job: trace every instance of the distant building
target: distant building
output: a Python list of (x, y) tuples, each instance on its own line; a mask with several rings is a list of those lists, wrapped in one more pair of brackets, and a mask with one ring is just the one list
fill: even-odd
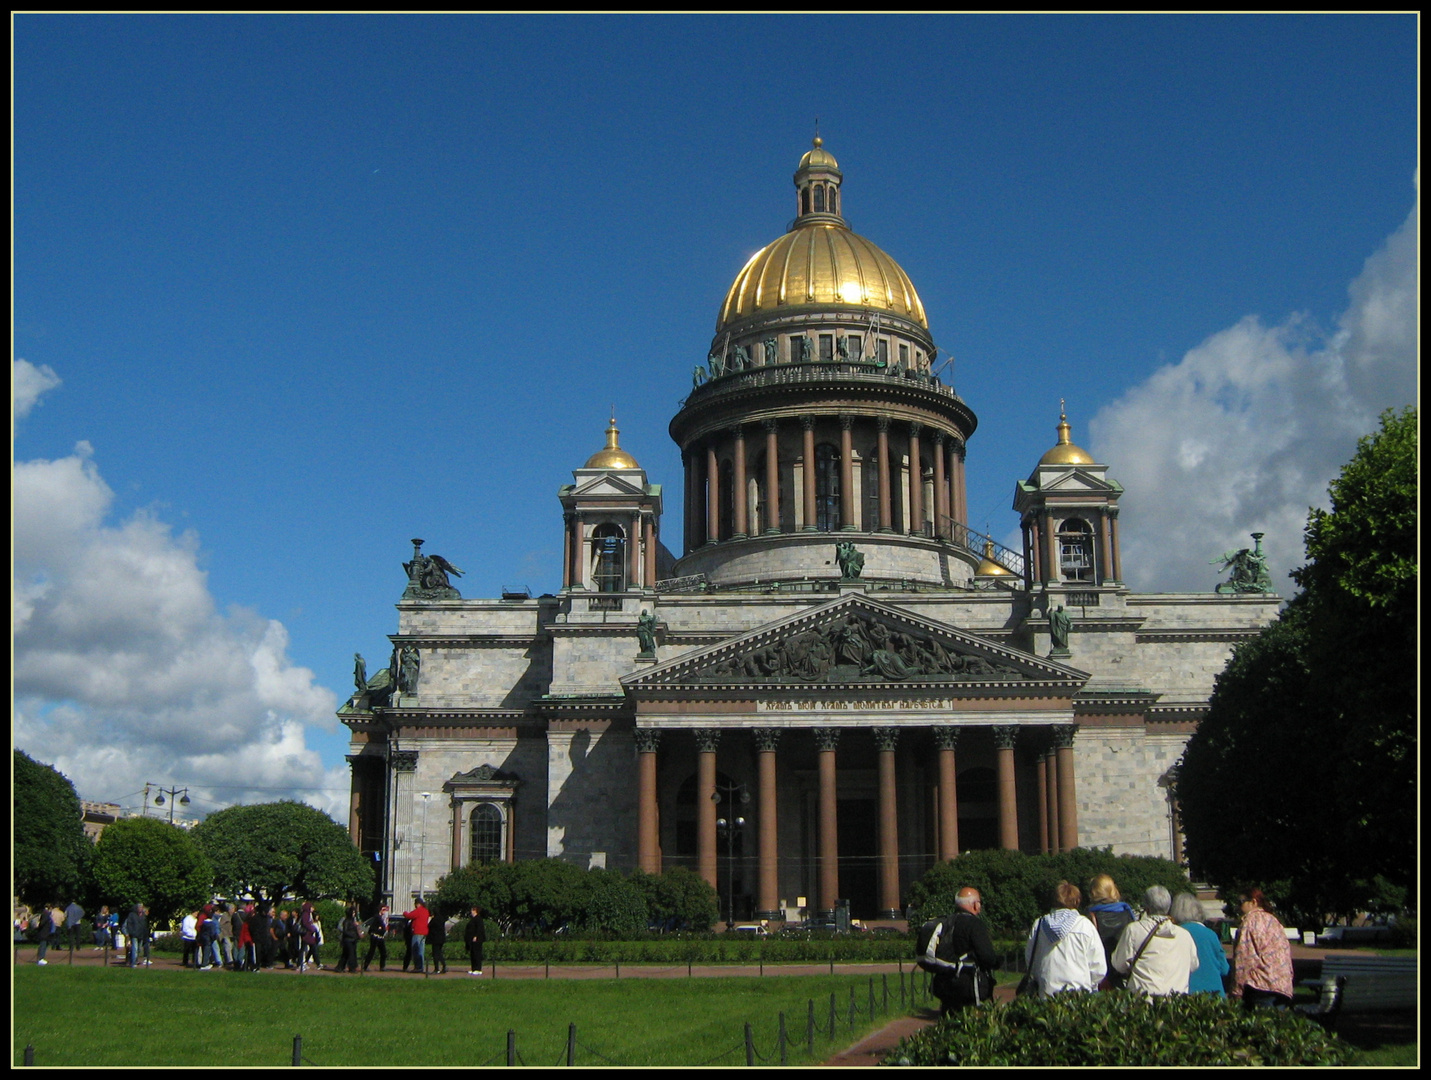
[[(671, 500), (620, 445), (614, 417), (603, 447), (562, 488), (563, 586), (559, 596), (460, 599), (440, 561), (415, 546), (389, 664), (338, 712), (351, 731), (353, 840), (380, 860), (384, 890), (400, 904), (464, 863), (546, 857), (624, 869), (689, 866), (734, 899), (735, 918), (774, 918), (799, 895), (826, 916), (846, 899), (855, 918), (899, 916), (909, 884), (935, 862), (969, 849), (999, 847), (1035, 852), (1107, 845), (1120, 852), (1181, 858), (1170, 777), (1232, 647), (1275, 617), (1275, 595), (1133, 594), (1123, 582), (1118, 517), (1123, 488), (1077, 444), (1063, 415), (1052, 448), (1012, 488), (1024, 538), (1018, 552), (970, 530), (965, 493), (966, 447), (978, 424), (973, 410), (937, 373), (937, 352), (916, 287), (893, 259), (846, 225), (839, 166), (818, 140), (794, 174), (798, 210), (790, 229), (742, 267), (721, 306), (711, 349), (669, 429), (684, 461), (684, 487)], [(679, 502), (679, 560), (663, 541), (662, 514)]]
[(93, 841), (97, 841), (104, 829), (123, 815), (123, 809), (119, 804), (81, 800), (84, 833)]

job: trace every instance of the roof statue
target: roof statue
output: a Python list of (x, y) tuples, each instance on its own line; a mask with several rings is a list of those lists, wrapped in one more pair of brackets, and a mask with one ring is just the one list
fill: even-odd
[(1214, 591), (1221, 594), (1267, 594), (1274, 591), (1261, 544), (1264, 533), (1255, 532), (1250, 534), (1254, 540), (1254, 549), (1244, 548), (1223, 553), (1213, 564), (1220, 562), (1222, 572), (1230, 571), (1229, 579), (1217, 585)]
[(445, 600), (461, 599), (460, 593), (452, 586), (448, 575), (462, 576), (463, 572), (441, 556), (423, 554), (421, 550), (423, 539), (413, 538), (414, 554), (412, 561), (402, 564), (409, 580), (402, 599)]

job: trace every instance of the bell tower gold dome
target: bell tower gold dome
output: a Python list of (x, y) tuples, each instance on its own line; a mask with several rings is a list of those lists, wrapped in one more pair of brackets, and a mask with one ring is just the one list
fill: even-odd
[(787, 233), (755, 254), (737, 275), (721, 307), (716, 330), (717, 336), (731, 326), (754, 316), (836, 307), (854, 312), (886, 313), (903, 318), (928, 331), (924, 307), (909, 276), (893, 259), (872, 242), (851, 231), (841, 212), (842, 172), (817, 135), (794, 175), (798, 213)]

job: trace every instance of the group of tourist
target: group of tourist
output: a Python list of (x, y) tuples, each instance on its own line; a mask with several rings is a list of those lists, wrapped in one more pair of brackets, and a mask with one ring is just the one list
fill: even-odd
[[(260, 902), (200, 905), (180, 919), (181, 966), (198, 970), (260, 971), (280, 968), (303, 972), (323, 969), (319, 949), (325, 940), (323, 927), (310, 901), (292, 909)], [(447, 974), (445, 951), (449, 921), (433, 917), (420, 897), (412, 910), (395, 919), (385, 903), (371, 920), (360, 920), (356, 906), (348, 905), (338, 925), (339, 962), (335, 971), (359, 974), (358, 945), (365, 936), (370, 944), (360, 969), (365, 972), (376, 954), (381, 972), (386, 970), (388, 936), (399, 928), (405, 945), (402, 969), (418, 973)], [(128, 967), (151, 966), (152, 934), (146, 905), (136, 903), (123, 920), (106, 905), (92, 918), (92, 940), (95, 949), (119, 948), (122, 934)], [(85, 912), (73, 901), (67, 908), (45, 908), (36, 913), (16, 908), (14, 927), (17, 945), (33, 928), (39, 941), (38, 965), (47, 965), (47, 950), (67, 936), (71, 948), (79, 947)], [(482, 976), (486, 931), (481, 909), (473, 904), (462, 934), (470, 963), (469, 975)]]
[[(1204, 906), (1191, 892), (1174, 896), (1159, 884), (1146, 889), (1142, 913), (1123, 901), (1115, 882), (1105, 873), (1090, 881), (1088, 907), (1080, 911), (1083, 897), (1077, 885), (1059, 882), (1051, 910), (1033, 923), (1025, 947), (1027, 974), (1018, 993), (1048, 996), (1069, 991), (1095, 992), (1124, 988), (1148, 996), (1201, 993), (1238, 997), (1248, 1009), (1286, 1007), (1292, 1000), (1292, 961), (1286, 932), (1259, 888), (1239, 895), (1240, 923), (1231, 966), (1217, 934), (1204, 924)], [(980, 915), (983, 901), (977, 889), (965, 887), (958, 891), (953, 915), (927, 924), (919, 962), (934, 975), (932, 990), (941, 1003), (941, 1014), (992, 999), (996, 958), (990, 934)], [(1230, 988), (1223, 984), (1231, 970)]]

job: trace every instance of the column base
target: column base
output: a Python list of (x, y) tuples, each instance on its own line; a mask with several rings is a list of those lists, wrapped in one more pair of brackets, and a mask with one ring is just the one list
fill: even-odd
[(877, 916), (878, 920), (900, 920), (904, 918), (903, 913), (897, 909), (886, 909), (879, 912)]
[(782, 535), (783, 531), (782, 529), (773, 527), (765, 529), (763, 535), (770, 536)]
[(756, 921), (766, 922), (771, 921), (784, 921), (784, 915), (782, 911), (778, 910), (763, 910), (755, 912), (755, 917)]
[(738, 533), (733, 533), (730, 539), (733, 540), (743, 540), (749, 538), (747, 533), (740, 532)]

